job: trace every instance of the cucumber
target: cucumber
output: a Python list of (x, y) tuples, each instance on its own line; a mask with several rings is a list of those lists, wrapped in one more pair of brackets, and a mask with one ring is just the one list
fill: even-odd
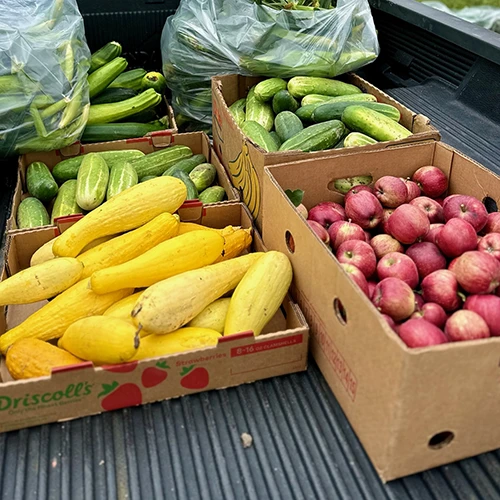
[(110, 170), (109, 179), (106, 196), (106, 200), (108, 200), (125, 190), (137, 184), (138, 180), (137, 172), (135, 170), (128, 162), (124, 164), (115, 164)]
[(342, 114), (342, 120), (351, 130), (360, 132), (379, 141), (389, 141), (403, 139), (413, 134), (410, 131), (390, 118), (374, 110), (356, 105), (347, 107)]
[(297, 100), (290, 94), (288, 90), (284, 89), (277, 92), (274, 96), (272, 102), (272, 107), (275, 114), (278, 114), (283, 111), (288, 111), (295, 112), (299, 107)]
[(349, 147), (364, 146), (370, 144), (374, 144), (378, 142), (376, 140), (364, 134), (357, 132), (352, 132), (344, 138), (343, 147)]
[(202, 192), (213, 184), (217, 176), (217, 172), (215, 168), (212, 164), (208, 163), (204, 163), (197, 166), (188, 174), (190, 178), (193, 182), (196, 188), (198, 193)]
[(339, 96), (335, 97), (323, 95), (315, 94), (309, 94), (302, 98), (301, 102), (301, 106), (306, 106), (310, 104), (322, 104), (332, 102), (356, 101), (367, 102), (375, 102), (377, 101), (376, 97), (371, 94), (365, 93), (358, 93), (354, 94)]
[(139, 68), (135, 69), (121, 73), (107, 88), (130, 88), (137, 91), (141, 91), (142, 83), (143, 78), (147, 73), (145, 69)]
[(199, 194), (199, 200), (204, 204), (220, 202), (224, 200), (226, 193), (223, 187), (219, 186), (212, 186), (209, 187)]
[(275, 130), (280, 139), (280, 142), (283, 143), (303, 130), (304, 127), (299, 117), (290, 111), (283, 111), (276, 116), (275, 121)]
[(60, 188), (52, 209), (51, 218), (51, 223), (54, 224), (54, 220), (60, 217), (83, 213), (82, 209), (78, 205), (76, 201), (76, 194), (77, 180), (71, 179), (63, 183)]
[(241, 127), (243, 124), (246, 118), (245, 114), (246, 98), (243, 98), (236, 101), (228, 108), (230, 113), (233, 117), (238, 126)]
[[(77, 179), (78, 172), (85, 155), (81, 155), (59, 162), (53, 169), (52, 174), (59, 185), (70, 179)], [(136, 159), (146, 156), (141, 150), (119, 150), (115, 151), (105, 151), (98, 153), (106, 162), (109, 168), (112, 168), (114, 164)]]
[(298, 98), (303, 97), (309, 94), (318, 94), (330, 96), (339, 96), (359, 93), (363, 92), (359, 88), (351, 84), (332, 79), (317, 77), (295, 77), (288, 81), (288, 90), (292, 96)]
[(164, 130), (164, 126), (160, 124), (158, 125), (142, 123), (108, 123), (104, 124), (88, 125), (84, 130), (81, 140), (84, 143), (94, 143), (143, 137), (150, 133), (155, 131)]
[(273, 152), (278, 150), (277, 144), (273, 138), (270, 134), (260, 123), (253, 121), (245, 121), (242, 127), (243, 133), (259, 146), (263, 149), (268, 152)]
[(107, 63), (111, 61), (115, 58), (120, 56), (122, 52), (122, 46), (117, 42), (112, 41), (108, 43), (104, 46), (91, 55), (91, 59), (89, 73), (93, 72)]
[(91, 100), (91, 104), (107, 104), (122, 101), (136, 96), (137, 92), (135, 90), (128, 88), (106, 88), (97, 96)]
[(315, 110), (319, 105), (320, 104), (311, 104), (303, 106), (302, 106), (296, 110), (295, 114), (298, 116), (301, 121), (306, 122), (312, 122), (312, 115)]
[(47, 166), (41, 162), (33, 162), (27, 167), (26, 181), (29, 194), (43, 202), (47, 202), (53, 199), (57, 194), (58, 190), (58, 186)]
[(171, 166), (183, 159), (192, 157), (193, 153), (189, 147), (182, 145), (175, 145), (147, 155), (141, 158), (131, 161), (131, 164), (138, 174), (138, 178), (142, 179), (143, 177), (152, 175), (157, 176), (161, 175)]
[(272, 131), (269, 133), (272, 138), (276, 144), (278, 150), (282, 142), (276, 131)]
[(400, 118), (401, 118), (399, 110), (395, 107), (387, 104), (375, 102), (350, 102), (339, 102), (322, 104), (315, 109), (312, 114), (312, 118), (314, 122), (319, 123), (330, 120), (338, 119), (342, 118), (342, 114), (346, 107), (355, 105), (365, 107), (379, 112), (399, 123)]
[(88, 77), (89, 97), (91, 98), (99, 94), (125, 70), (128, 64), (127, 60), (121, 57), (117, 57), (110, 62), (104, 65), (89, 75)]
[(274, 123), (274, 114), (270, 104), (262, 102), (255, 97), (255, 86), (249, 90), (246, 102), (246, 121), (250, 121), (257, 122), (269, 132), (272, 128)]
[(167, 85), (165, 78), (161, 73), (152, 71), (147, 73), (143, 78), (141, 82), (141, 90), (143, 91), (149, 88), (153, 89), (157, 92), (161, 94), (165, 92)]
[(306, 99), (313, 96), (312, 95), (304, 97), (302, 100), (302, 106), (295, 112), (302, 121), (313, 122), (313, 114), (316, 109), (324, 104), (343, 103), (348, 102), (352, 103), (363, 102), (376, 102), (376, 98), (370, 94), (357, 94), (355, 95), (335, 97), (321, 96), (315, 96), (318, 97), (324, 97), (327, 99), (310, 103), (306, 103)]
[(145, 182), (152, 179), (156, 178), (158, 176), (146, 176), (142, 178), (138, 181), (141, 182)]
[(50, 224), (50, 221), (48, 213), (42, 202), (36, 198), (32, 197), (28, 197), (21, 201), (17, 210), (17, 227), (20, 229), (32, 228), (45, 226)]
[(270, 78), (260, 82), (255, 86), (254, 93), (256, 98), (262, 102), (266, 102), (272, 99), (276, 93), (287, 88), (287, 82), (280, 78)]
[(173, 169), (181, 170), (188, 174), (190, 174), (193, 169), (199, 165), (207, 162), (206, 156), (202, 154), (198, 154), (188, 158), (184, 159), (176, 163), (164, 172), (163, 175), (170, 175), (168, 172)]
[(171, 173), (171, 176), (180, 179), (185, 185), (187, 189), (187, 200), (193, 200), (198, 199), (198, 192), (195, 185), (189, 176), (189, 175), (184, 172), (179, 170), (175, 170), (175, 171)]
[(344, 131), (344, 126), (342, 122), (338, 120), (334, 120), (318, 124), (312, 125), (304, 129), (296, 135), (283, 143), (279, 149), (280, 151), (297, 150), (308, 152), (328, 149), (335, 145), (340, 139)]
[(86, 155), (79, 169), (77, 178), (76, 199), (77, 204), (85, 210), (89, 211), (95, 209), (104, 201), (108, 184), (109, 176), (109, 169), (105, 160), (101, 157), (99, 153), (91, 153)]

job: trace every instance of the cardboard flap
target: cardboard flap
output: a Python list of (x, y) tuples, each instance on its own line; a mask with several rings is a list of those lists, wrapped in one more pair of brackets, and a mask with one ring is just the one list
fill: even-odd
[(154, 147), (158, 148), (162, 148), (167, 147), (173, 142), (172, 133), (171, 131), (158, 131), (150, 133), (146, 135), (151, 138), (151, 142)]
[(57, 154), (64, 159), (70, 158), (78, 155), (83, 154), (84, 147), (79, 140), (71, 145), (68, 146), (57, 151), (56, 154)]

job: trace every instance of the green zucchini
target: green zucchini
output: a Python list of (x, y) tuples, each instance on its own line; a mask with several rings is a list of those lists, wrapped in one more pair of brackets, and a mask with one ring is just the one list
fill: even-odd
[(370, 144), (374, 144), (379, 142), (374, 139), (364, 134), (357, 132), (352, 132), (344, 138), (343, 147), (349, 147), (364, 146)]
[(50, 219), (47, 210), (41, 201), (33, 197), (28, 197), (21, 201), (17, 209), (17, 227), (20, 229), (32, 228), (45, 226), (50, 224)]
[(282, 142), (276, 131), (272, 131), (269, 133), (272, 138), (276, 144), (278, 150)]
[(291, 94), (293, 96), (297, 98), (303, 97), (309, 94), (318, 94), (332, 96), (337, 96), (353, 94), (363, 92), (359, 88), (351, 84), (332, 79), (317, 77), (295, 77), (288, 81), (288, 90)]
[(260, 82), (255, 86), (254, 93), (256, 98), (262, 102), (266, 102), (272, 99), (276, 93), (287, 88), (287, 82), (280, 78), (270, 78)]
[(275, 121), (275, 130), (280, 139), (280, 142), (283, 143), (303, 130), (304, 127), (299, 117), (290, 111), (283, 111), (276, 116)]
[(109, 168), (104, 159), (97, 153), (90, 153), (85, 156), (79, 169), (77, 178), (76, 199), (77, 204), (85, 210), (89, 211), (98, 207), (105, 200), (109, 177)]
[(312, 125), (304, 129), (296, 135), (283, 143), (280, 148), (279, 151), (298, 150), (308, 152), (329, 149), (339, 141), (343, 134), (344, 130), (344, 126), (342, 122), (338, 120), (334, 120), (318, 124)]
[(246, 102), (246, 115), (245, 120), (259, 123), (263, 127), (269, 132), (272, 128), (274, 123), (274, 114), (271, 106), (269, 103), (265, 103), (257, 99), (255, 95), (255, 86), (249, 90)]
[(397, 122), (399, 122), (401, 116), (399, 110), (395, 107), (387, 104), (375, 102), (336, 102), (334, 103), (328, 103), (322, 104), (315, 109), (312, 114), (312, 118), (314, 122), (319, 123), (330, 120), (341, 119), (343, 111), (349, 106), (357, 105), (371, 109), (383, 114), (388, 117)]
[(140, 68), (127, 71), (122, 73), (110, 84), (108, 88), (129, 88), (133, 89), (137, 91), (141, 91), (142, 83), (143, 78), (147, 73), (145, 69)]
[(29, 194), (43, 202), (48, 202), (56, 196), (58, 191), (58, 186), (47, 166), (41, 162), (33, 162), (27, 167), (26, 179), (27, 187)]
[(81, 140), (84, 143), (93, 143), (111, 141), (133, 138), (143, 137), (149, 133), (156, 131), (163, 130), (166, 128), (162, 125), (157, 125), (141, 123), (106, 123), (104, 124), (88, 125), (84, 130)]
[(115, 164), (110, 170), (109, 179), (106, 196), (106, 200), (110, 199), (114, 196), (138, 183), (138, 178), (137, 173), (130, 163), (126, 163), (122, 164)]
[(89, 97), (91, 98), (99, 94), (125, 70), (128, 64), (127, 60), (121, 57), (117, 57), (108, 63), (104, 65), (89, 75), (88, 77)]
[(152, 175), (157, 176), (161, 175), (171, 166), (183, 159), (192, 157), (193, 153), (189, 147), (182, 145), (175, 145), (147, 155), (141, 158), (131, 161), (131, 164), (138, 174), (138, 178), (142, 179), (143, 177)]
[(365, 93), (358, 93), (354, 94), (339, 96), (335, 97), (323, 95), (315, 94), (309, 94), (302, 98), (301, 102), (301, 106), (306, 106), (312, 104), (321, 104), (333, 102), (357, 101), (366, 102), (375, 102), (377, 101), (376, 97), (371, 94)]
[(226, 196), (226, 193), (223, 187), (219, 186), (211, 186), (199, 193), (199, 200), (204, 204), (222, 202)]
[(212, 185), (216, 179), (217, 175), (216, 168), (212, 164), (208, 163), (204, 163), (197, 166), (193, 169), (189, 175), (194, 184), (196, 188), (198, 193), (203, 191)]
[(198, 154), (188, 158), (184, 159), (177, 162), (162, 174), (168, 176), (173, 169), (181, 170), (188, 174), (190, 174), (193, 169), (199, 165), (207, 162), (206, 156), (202, 154)]
[(171, 173), (171, 176), (180, 179), (185, 185), (187, 189), (187, 195), (186, 200), (193, 200), (198, 199), (198, 192), (196, 187), (194, 183), (189, 176), (189, 175), (184, 172), (179, 170), (176, 170)]
[(246, 98), (243, 98), (236, 101), (228, 108), (230, 113), (233, 117), (238, 126), (241, 127), (246, 119), (245, 110), (246, 102)]
[(390, 118), (374, 110), (356, 105), (347, 107), (342, 114), (342, 120), (351, 130), (360, 132), (379, 141), (389, 141), (403, 139), (413, 134), (410, 131)]
[(82, 209), (78, 205), (76, 201), (76, 197), (77, 179), (70, 179), (63, 183), (60, 188), (52, 209), (51, 218), (51, 223), (54, 224), (54, 220), (60, 217), (83, 213)]
[(165, 78), (161, 73), (152, 71), (147, 73), (143, 78), (141, 84), (141, 90), (143, 91), (149, 88), (153, 88), (157, 93), (162, 94), (165, 92), (167, 85)]
[(270, 134), (260, 123), (253, 121), (245, 121), (242, 127), (242, 132), (254, 142), (263, 149), (268, 152), (272, 152), (278, 150), (277, 144), (273, 138)]
[(138, 94), (134, 89), (126, 88), (106, 88), (97, 96), (91, 100), (91, 104), (107, 104), (116, 102), (120, 102), (127, 99), (134, 97)]
[(91, 60), (89, 72), (90, 74), (107, 63), (111, 61), (115, 58), (120, 56), (122, 52), (122, 46), (117, 42), (112, 41), (108, 43), (104, 46), (91, 55)]
[(283, 111), (288, 111), (295, 112), (299, 107), (297, 100), (290, 94), (288, 90), (284, 89), (277, 92), (274, 96), (272, 102), (272, 107), (275, 114), (278, 114)]
[(158, 115), (155, 107), (150, 107), (132, 115), (130, 115), (122, 119), (118, 120), (113, 123), (139, 123), (146, 124), (158, 120)]

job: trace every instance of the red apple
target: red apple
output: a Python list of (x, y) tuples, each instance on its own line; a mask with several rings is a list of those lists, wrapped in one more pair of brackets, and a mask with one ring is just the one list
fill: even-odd
[(447, 264), (446, 259), (439, 249), (434, 243), (426, 242), (412, 244), (406, 251), (406, 255), (412, 259), (416, 265), (420, 279), (422, 279), (429, 274), (439, 269), (445, 269)]
[(478, 247), (477, 247), (479, 251), (487, 252), (498, 260), (500, 260), (500, 233), (493, 232), (487, 234), (478, 241)]
[(311, 220), (306, 220), (307, 224), (311, 227), (316, 234), (324, 243), (328, 245), (330, 243), (330, 239), (328, 231), (320, 224), (318, 222)]
[(414, 294), (411, 288), (403, 281), (397, 278), (390, 277), (382, 280), (377, 284), (372, 301), (379, 311), (390, 316), (396, 322), (406, 319), (414, 312), (415, 307)]
[(390, 327), (394, 330), (396, 329), (396, 324), (392, 318), (386, 314), (383, 314), (381, 313), (382, 318), (387, 322)]
[(303, 218), (306, 219), (308, 218), (308, 213), (307, 209), (303, 204), (299, 204), (296, 208), (296, 209)]
[(436, 223), (444, 222), (443, 209), (439, 203), (432, 199), (424, 196), (420, 196), (412, 200), (409, 204), (417, 207), (423, 211), (427, 216), (431, 224)]
[(467, 251), (459, 257), (453, 267), (453, 273), (461, 287), (467, 292), (471, 294), (491, 294), (500, 284), (500, 262), (488, 253), (477, 251)]
[(404, 252), (404, 248), (402, 244), (390, 235), (386, 234), (375, 235), (370, 241), (370, 244), (374, 251), (377, 258), (378, 259), (382, 258), (386, 254), (394, 252)]
[(430, 226), (429, 220), (423, 211), (416, 207), (409, 204), (405, 204), (398, 207), (390, 217), (388, 223), (388, 232), (399, 241), (404, 244), (411, 244), (415, 242), (426, 235)]
[(334, 223), (329, 227), (328, 231), (330, 239), (330, 246), (336, 251), (341, 244), (345, 241), (352, 240), (358, 240), (365, 241), (365, 235), (363, 229), (358, 225), (354, 223), (347, 221), (339, 221)]
[(345, 194), (344, 200), (344, 204), (352, 194), (356, 194), (360, 192), (361, 191), (366, 191), (374, 195), (374, 191), (372, 187), (365, 185), (358, 185), (353, 187)]
[(368, 281), (367, 283), (368, 287), (368, 296), (371, 300), (373, 297), (373, 295), (375, 291), (375, 288), (377, 284), (377, 282), (369, 280)]
[(454, 195), (444, 199), (443, 210), (445, 220), (447, 221), (453, 218), (458, 218), (469, 222), (477, 233), (486, 225), (488, 214), (484, 205), (481, 201), (474, 197), (465, 195)]
[(445, 328), (445, 332), (448, 338), (452, 341), (457, 341), (474, 340), (491, 337), (488, 326), (484, 319), (478, 314), (470, 310), (459, 310), (451, 315), (446, 322)]
[(445, 174), (439, 169), (433, 166), (427, 166), (419, 168), (413, 175), (412, 179), (418, 185), (425, 195), (434, 198), (441, 196), (448, 189), (448, 180)]
[(340, 263), (342, 267), (353, 281), (358, 285), (365, 294), (369, 297), (369, 294), (367, 281), (363, 273), (355, 266), (351, 264), (345, 263)]
[(373, 249), (368, 243), (358, 240), (348, 240), (340, 245), (336, 253), (337, 260), (342, 263), (348, 263), (356, 266), (365, 276), (367, 278), (374, 274), (377, 266), (377, 260)]
[(308, 215), (308, 219), (317, 222), (327, 229), (335, 222), (345, 220), (345, 213), (344, 209), (340, 204), (333, 202), (322, 202), (310, 209)]
[(423, 297), (426, 302), (433, 302), (439, 304), (445, 311), (450, 312), (459, 308), (461, 304), (461, 300), (458, 294), (458, 283), (454, 273), (448, 270), (437, 270), (425, 277), (422, 281), (421, 285)]
[(412, 200), (420, 196), (421, 196), (421, 191), (418, 185), (414, 181), (410, 180), (410, 178), (405, 179), (401, 178), (405, 183), (407, 190), (407, 194), (406, 203), (408, 203)]
[(420, 293), (414, 293), (415, 297), (415, 309), (416, 311), (420, 311), (425, 303), (423, 298)]
[(442, 207), (444, 203), (444, 198), (442, 197), (438, 197), (440, 198), (435, 198), (435, 201)]
[(408, 347), (413, 348), (424, 347), (442, 344), (448, 341), (442, 330), (430, 322), (424, 319), (411, 319), (399, 326), (398, 331), (399, 336)]
[(429, 231), (423, 239), (423, 241), (432, 243), (437, 244), (436, 242), (437, 236), (440, 232), (444, 226), (444, 224), (440, 223), (433, 223), (435, 224), (430, 224), (430, 228)]
[(480, 315), (487, 324), (489, 328), (491, 336), (500, 336), (500, 297), (493, 295), (471, 295), (466, 300), (463, 309), (473, 311)]
[(423, 319), (433, 324), (439, 328), (443, 328), (445, 324), (448, 317), (445, 311), (439, 304), (429, 302), (424, 304), (419, 311), (414, 312), (411, 318), (416, 319)]
[(477, 235), (472, 225), (464, 220), (458, 218), (454, 218), (449, 220), (439, 232), (436, 238), (436, 243), (440, 250), (448, 257), (456, 257), (470, 250), (474, 250), (477, 246)]
[(500, 212), (492, 212), (494, 213), (489, 213), (487, 217), (487, 221), (483, 229), (484, 233), (488, 234), (486, 233), (496, 232), (500, 233)]
[(418, 284), (419, 280), (417, 267), (411, 258), (404, 254), (398, 252), (394, 252), (388, 254), (381, 258), (377, 265), (377, 273), (380, 280), (391, 277), (399, 278), (406, 283), (412, 288), (415, 288)]
[(380, 225), (384, 233), (388, 233), (388, 221), (390, 217), (394, 212), (395, 209), (384, 209), (383, 214), (382, 220)]
[(450, 261), (450, 262), (447, 269), (452, 272), (453, 272), (455, 266), (458, 259), (458, 257)]
[(393, 176), (383, 176), (376, 181), (374, 187), (376, 196), (380, 203), (386, 207), (393, 208), (397, 207), (405, 203), (408, 196), (407, 188), (404, 181), (397, 177)]
[(383, 218), (383, 208), (376, 196), (367, 191), (359, 191), (359, 192), (348, 197), (345, 203), (345, 212), (348, 219), (350, 219), (364, 229), (375, 228)]
[(372, 236), (370, 232), (366, 230), (364, 230), (365, 237), (365, 241), (368, 243), (370, 243), (371, 239)]

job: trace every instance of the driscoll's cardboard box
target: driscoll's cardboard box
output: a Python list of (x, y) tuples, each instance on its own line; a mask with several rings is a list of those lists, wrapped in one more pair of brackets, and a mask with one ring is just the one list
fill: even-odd
[(309, 160), (265, 168), (263, 207), (268, 215), (264, 220), (263, 237), (268, 248), (286, 252), (292, 262), (294, 273), (293, 294), (304, 313), (311, 329), (311, 349), (315, 359), (382, 479), (386, 481), (468, 457), (500, 447), (500, 338), (494, 337), (485, 340), (450, 343), (428, 348), (409, 349), (386, 323), (368, 299), (341, 268), (331, 251), (312, 231), (285, 195), (284, 190), (301, 188), (305, 191), (304, 204), (308, 209), (322, 201), (342, 202), (343, 196), (331, 190), (333, 179), (369, 174), (376, 180), (384, 175), (409, 176), (420, 166), (435, 165), (449, 176), (449, 194), (460, 193), (474, 196), (481, 200), (487, 197), (500, 202), (500, 178), (440, 141), (403, 146), (382, 151), (362, 152), (329, 159)]
[[(101, 413), (106, 411), (168, 399), (208, 390), (235, 386), (257, 380), (305, 370), (307, 366), (308, 327), (298, 306), (287, 296), (281, 307), (260, 336), (254, 337), (252, 331), (221, 338), (216, 346), (124, 364), (98, 367), (89, 362), (53, 370), (52, 376), (13, 381), (2, 358), (0, 369), (0, 432)], [(16, 233), (9, 238), (8, 269), (3, 270), (4, 279), (9, 274), (25, 268), (34, 251), (55, 235), (52, 227)], [(199, 218), (188, 219), (215, 228), (221, 228), (230, 225), (252, 228), (252, 218), (243, 204), (235, 204), (199, 206)], [(44, 301), (35, 304), (3, 308), (0, 312), (0, 334), (24, 320), (30, 313), (43, 306)], [(258, 233), (254, 231), (253, 252), (264, 248)], [(189, 212), (180, 210), (181, 219)]]
[(277, 152), (269, 153), (265, 151), (245, 136), (232, 117), (228, 108), (237, 100), (246, 96), (250, 88), (265, 78), (259, 77), (246, 77), (238, 75), (212, 76), (213, 124), (213, 134), (214, 148), (231, 176), (234, 186), (240, 191), (242, 200), (246, 203), (257, 222), (257, 226), (260, 230), (265, 215), (262, 203), (263, 170), (265, 166), (292, 162), (308, 158), (315, 159), (325, 157), (341, 156), (356, 151), (364, 151), (382, 149), (397, 144), (412, 143), (430, 139), (439, 140), (440, 136), (427, 117), (417, 114), (355, 74), (346, 74), (342, 79), (375, 96), (378, 102), (389, 104), (398, 108), (401, 114), (401, 124), (414, 133), (407, 138), (396, 141), (388, 141), (362, 147), (335, 149), (306, 153), (298, 151)]

